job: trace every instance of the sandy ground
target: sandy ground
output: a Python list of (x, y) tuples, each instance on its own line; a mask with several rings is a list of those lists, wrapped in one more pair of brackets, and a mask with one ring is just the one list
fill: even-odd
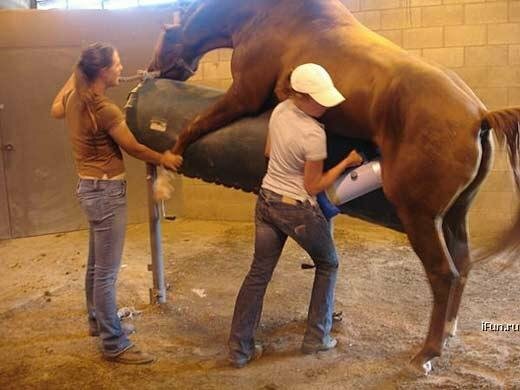
[(148, 292), (152, 274), (146, 271), (150, 256), (147, 225), (129, 226), (122, 269), (118, 284), (119, 306), (135, 307), (143, 313), (131, 320), (138, 329), (132, 338), (140, 347), (157, 355), (157, 362), (147, 366), (123, 366), (101, 360), (97, 338), (88, 337), (84, 309), (83, 280), (87, 235), (85, 231), (0, 242), (0, 389), (42, 388), (109, 389), (123, 388), (156, 389), (441, 389), (520, 389), (520, 332), (482, 332), (480, 322), (520, 323), (519, 294), (519, 266), (500, 273), (500, 264), (493, 263), (476, 268), (470, 276), (459, 318), (459, 333), (435, 364), (433, 372), (428, 377), (413, 377), (404, 367), (423, 341), (429, 320), (431, 295), (421, 265), (403, 235), (372, 225), (341, 217), (336, 219), (336, 238), (341, 265), (337, 288), (336, 311), (343, 311), (343, 321), (334, 323), (334, 335), (340, 340), (337, 349), (311, 356), (302, 355), (299, 350), (314, 271), (300, 269), (300, 263), (308, 261), (307, 255), (291, 241), (286, 247), (267, 293), (262, 321), (258, 336), (265, 346), (265, 356), (240, 370), (229, 367), (226, 361), (226, 342), (236, 295), (250, 264), (252, 253), (253, 227), (250, 223), (211, 222), (180, 220), (163, 224), (167, 283), (171, 285), (167, 305), (150, 306)]

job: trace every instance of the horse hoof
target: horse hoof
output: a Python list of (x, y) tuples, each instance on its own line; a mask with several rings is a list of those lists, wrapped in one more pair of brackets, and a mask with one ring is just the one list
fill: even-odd
[(432, 370), (432, 366), (431, 361), (425, 362), (422, 366), (424, 374), (424, 375), (428, 375)]
[(427, 361), (423, 363), (419, 362), (416, 362), (414, 358), (409, 364), (409, 367), (414, 374), (418, 376), (427, 376), (432, 370), (432, 365), (431, 361)]

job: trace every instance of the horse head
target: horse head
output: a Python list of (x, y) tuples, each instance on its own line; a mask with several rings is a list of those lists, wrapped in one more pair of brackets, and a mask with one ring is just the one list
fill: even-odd
[(148, 67), (148, 71), (160, 71), (160, 77), (176, 80), (185, 81), (194, 74), (198, 66), (200, 56), (197, 56), (188, 49), (185, 43), (184, 27), (181, 22), (183, 13), (182, 11), (175, 11), (172, 24), (164, 24), (153, 53), (152, 60)]

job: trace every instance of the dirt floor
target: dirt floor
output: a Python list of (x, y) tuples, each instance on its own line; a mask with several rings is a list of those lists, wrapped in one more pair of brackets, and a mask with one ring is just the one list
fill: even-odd
[(144, 389), (436, 389), (520, 389), (520, 332), (482, 332), (481, 322), (520, 323), (518, 266), (501, 273), (499, 262), (477, 267), (471, 274), (460, 313), (458, 338), (452, 339), (442, 358), (435, 360), (433, 373), (426, 377), (414, 377), (404, 367), (424, 339), (430, 314), (431, 296), (421, 265), (403, 235), (372, 225), (341, 217), (336, 219), (335, 235), (341, 262), (337, 288), (336, 311), (343, 311), (343, 321), (335, 323), (334, 334), (339, 340), (338, 349), (312, 356), (301, 355), (300, 348), (313, 274), (313, 270), (301, 270), (300, 263), (308, 261), (307, 255), (292, 242), (287, 245), (268, 290), (258, 337), (265, 345), (265, 356), (242, 369), (230, 368), (226, 361), (226, 342), (236, 295), (250, 264), (252, 253), (253, 227), (250, 223), (211, 222), (180, 220), (163, 224), (166, 275), (170, 288), (167, 305), (149, 306), (149, 290), (152, 274), (146, 271), (150, 256), (147, 225), (129, 226), (122, 269), (118, 284), (119, 307), (134, 307), (143, 313), (131, 320), (138, 330), (132, 338), (142, 349), (155, 353), (159, 359), (150, 366), (123, 366), (101, 360), (97, 339), (88, 336), (84, 310), (83, 283), (87, 236), (85, 231), (0, 242), (0, 389), (52, 388), (97, 389), (135, 388)]

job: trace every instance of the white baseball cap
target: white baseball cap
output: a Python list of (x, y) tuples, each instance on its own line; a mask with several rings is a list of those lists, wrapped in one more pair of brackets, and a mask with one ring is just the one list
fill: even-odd
[(320, 65), (312, 63), (306, 63), (295, 68), (290, 77), (291, 86), (295, 91), (308, 94), (317, 102), (323, 106), (328, 107), (333, 107), (345, 101), (345, 97), (334, 87), (332, 79), (326, 70)]

